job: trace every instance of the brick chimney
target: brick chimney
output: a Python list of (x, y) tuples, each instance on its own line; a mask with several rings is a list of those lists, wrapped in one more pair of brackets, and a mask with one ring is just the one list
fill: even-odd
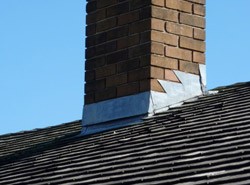
[(158, 111), (166, 110), (170, 106), (198, 95), (200, 95), (205, 91), (206, 81), (205, 56), (205, 0), (87, 0), (86, 55), (85, 72), (85, 102), (83, 114), (83, 134), (97, 132), (126, 125), (133, 123), (143, 117), (152, 115)]

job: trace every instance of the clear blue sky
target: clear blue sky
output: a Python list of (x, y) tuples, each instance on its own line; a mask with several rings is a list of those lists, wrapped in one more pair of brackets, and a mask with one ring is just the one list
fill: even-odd
[[(0, 134), (45, 127), (75, 120), (81, 119), (83, 102), (84, 74), (84, 50), (85, 20), (85, 0), (0, 0), (0, 107)], [(249, 14), (250, 0), (207, 0), (207, 68), (208, 88), (210, 89), (218, 86), (231, 84), (237, 82), (250, 81), (250, 61), (249, 57), (250, 51), (250, 36), (249, 32), (250, 28)]]

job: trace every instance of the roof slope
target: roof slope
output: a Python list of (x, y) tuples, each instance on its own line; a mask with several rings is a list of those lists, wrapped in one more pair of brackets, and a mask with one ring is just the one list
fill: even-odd
[(250, 184), (250, 83), (243, 83), (230, 86), (219, 88), (219, 93), (212, 95), (206, 95), (194, 101), (190, 101), (179, 107), (173, 108), (168, 111), (145, 120), (140, 124), (135, 125), (99, 134), (82, 137), (67, 137), (58, 140), (51, 145), (38, 150), (28, 156), (21, 153), (17, 161), (14, 157), (7, 162), (0, 159), (0, 184), (100, 184), (104, 185), (119, 184), (180, 184), (185, 185), (218, 184), (235, 184), (239, 185)]
[(53, 141), (56, 139), (74, 134), (79, 134), (81, 129), (81, 121), (79, 120), (77, 121), (76, 121), (59, 125), (50, 127), (43, 129), (36, 129), (36, 130), (20, 132), (12, 134), (8, 134), (0, 136), (0, 158), (4, 156), (15, 154), (24, 150), (30, 149), (34, 147), (38, 147), (38, 145), (42, 147), (43, 145)]

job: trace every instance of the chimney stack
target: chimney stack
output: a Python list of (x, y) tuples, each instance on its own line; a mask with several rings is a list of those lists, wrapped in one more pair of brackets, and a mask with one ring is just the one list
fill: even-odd
[(205, 0), (87, 0), (86, 55), (85, 72), (85, 102), (83, 114), (83, 134), (98, 132), (127, 125), (139, 120), (142, 117), (152, 115), (158, 111), (163, 110), (172, 105), (196, 96), (200, 95), (205, 91), (206, 81), (205, 54)]

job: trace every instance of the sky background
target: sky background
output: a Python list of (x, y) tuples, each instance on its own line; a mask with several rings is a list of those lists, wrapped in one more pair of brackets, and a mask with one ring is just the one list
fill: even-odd
[[(85, 21), (85, 0), (0, 0), (0, 134), (10, 133), (55, 125), (80, 119), (82, 115), (84, 84), (84, 55)], [(250, 81), (250, 61), (249, 57), (250, 51), (250, 23), (249, 19), (250, 15), (249, 9), (250, 5), (250, 0), (207, 0), (207, 71), (208, 89), (237, 82)]]

